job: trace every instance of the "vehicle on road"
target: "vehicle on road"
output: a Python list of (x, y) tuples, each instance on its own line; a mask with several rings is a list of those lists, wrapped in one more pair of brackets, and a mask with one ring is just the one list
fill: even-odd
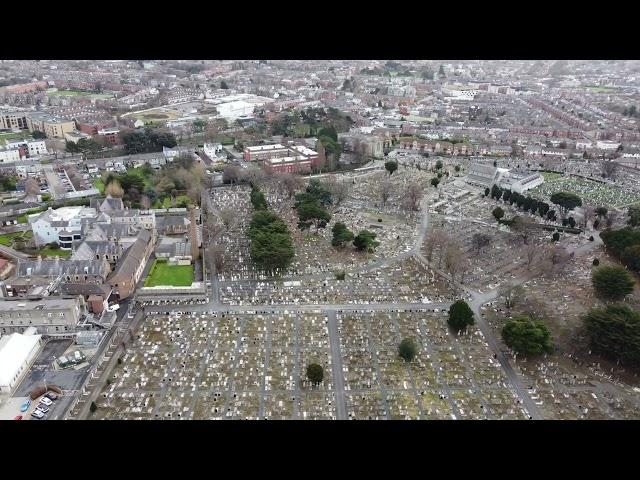
[(48, 398), (45, 396), (41, 398), (40, 402), (45, 405), (48, 406), (52, 405), (53, 402)]
[(38, 419), (42, 419), (45, 415), (43, 412), (37, 409), (31, 413), (31, 416)]
[(36, 411), (40, 411), (44, 414), (48, 413), (49, 411), (49, 407), (46, 405), (41, 403), (36, 407)]
[(28, 399), (26, 402), (21, 405), (20, 410), (22, 412), (26, 412), (31, 404), (31, 399)]

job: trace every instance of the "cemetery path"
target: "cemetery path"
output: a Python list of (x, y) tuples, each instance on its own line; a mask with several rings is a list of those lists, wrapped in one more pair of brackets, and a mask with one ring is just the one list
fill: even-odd
[(336, 415), (338, 420), (346, 420), (347, 416), (346, 412), (345, 389), (339, 338), (337, 327), (336, 310), (327, 311), (329, 336), (330, 336), (331, 355), (334, 389), (335, 389)]

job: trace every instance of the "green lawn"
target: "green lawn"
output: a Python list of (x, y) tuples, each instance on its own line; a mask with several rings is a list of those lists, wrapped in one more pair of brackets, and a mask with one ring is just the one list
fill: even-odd
[(109, 99), (114, 97), (110, 94), (102, 94), (85, 91), (77, 90), (59, 90), (57, 91), (46, 91), (47, 95), (52, 96), (81, 96), (92, 97), (96, 99)]
[(16, 140), (21, 140), (30, 138), (30, 135), (28, 131), (18, 133), (0, 133), (0, 146), (6, 145), (6, 142), (10, 142)]
[(0, 245), (11, 247), (13, 239), (21, 239), (24, 241), (31, 239), (33, 235), (32, 231), (27, 231), (25, 232), (18, 232), (0, 235)]
[(99, 190), (100, 194), (104, 194), (105, 188), (104, 182), (103, 182), (102, 178), (99, 177), (93, 181), (93, 186)]
[(164, 286), (191, 286), (193, 279), (193, 267), (190, 265), (180, 266), (168, 265), (166, 261), (162, 260), (156, 260), (153, 265), (145, 282), (145, 287)]
[(70, 257), (73, 251), (67, 250), (57, 249), (53, 249), (46, 247), (39, 250), (30, 250), (26, 252), (30, 255), (36, 256), (40, 255), (44, 257), (45, 256), (56, 256), (66, 258)]

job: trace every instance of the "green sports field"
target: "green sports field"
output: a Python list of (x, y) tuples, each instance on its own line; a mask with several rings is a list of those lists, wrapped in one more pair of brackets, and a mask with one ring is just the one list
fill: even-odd
[(145, 287), (166, 286), (191, 286), (193, 279), (193, 267), (189, 265), (184, 266), (168, 265), (166, 261), (162, 260), (156, 260), (153, 265), (145, 282)]

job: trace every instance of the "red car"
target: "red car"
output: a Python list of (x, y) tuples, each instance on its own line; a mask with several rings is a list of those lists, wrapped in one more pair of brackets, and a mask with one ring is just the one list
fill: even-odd
[(23, 418), (23, 416), (21, 415), (19, 415), (15, 417), (14, 420), (22, 420)]

